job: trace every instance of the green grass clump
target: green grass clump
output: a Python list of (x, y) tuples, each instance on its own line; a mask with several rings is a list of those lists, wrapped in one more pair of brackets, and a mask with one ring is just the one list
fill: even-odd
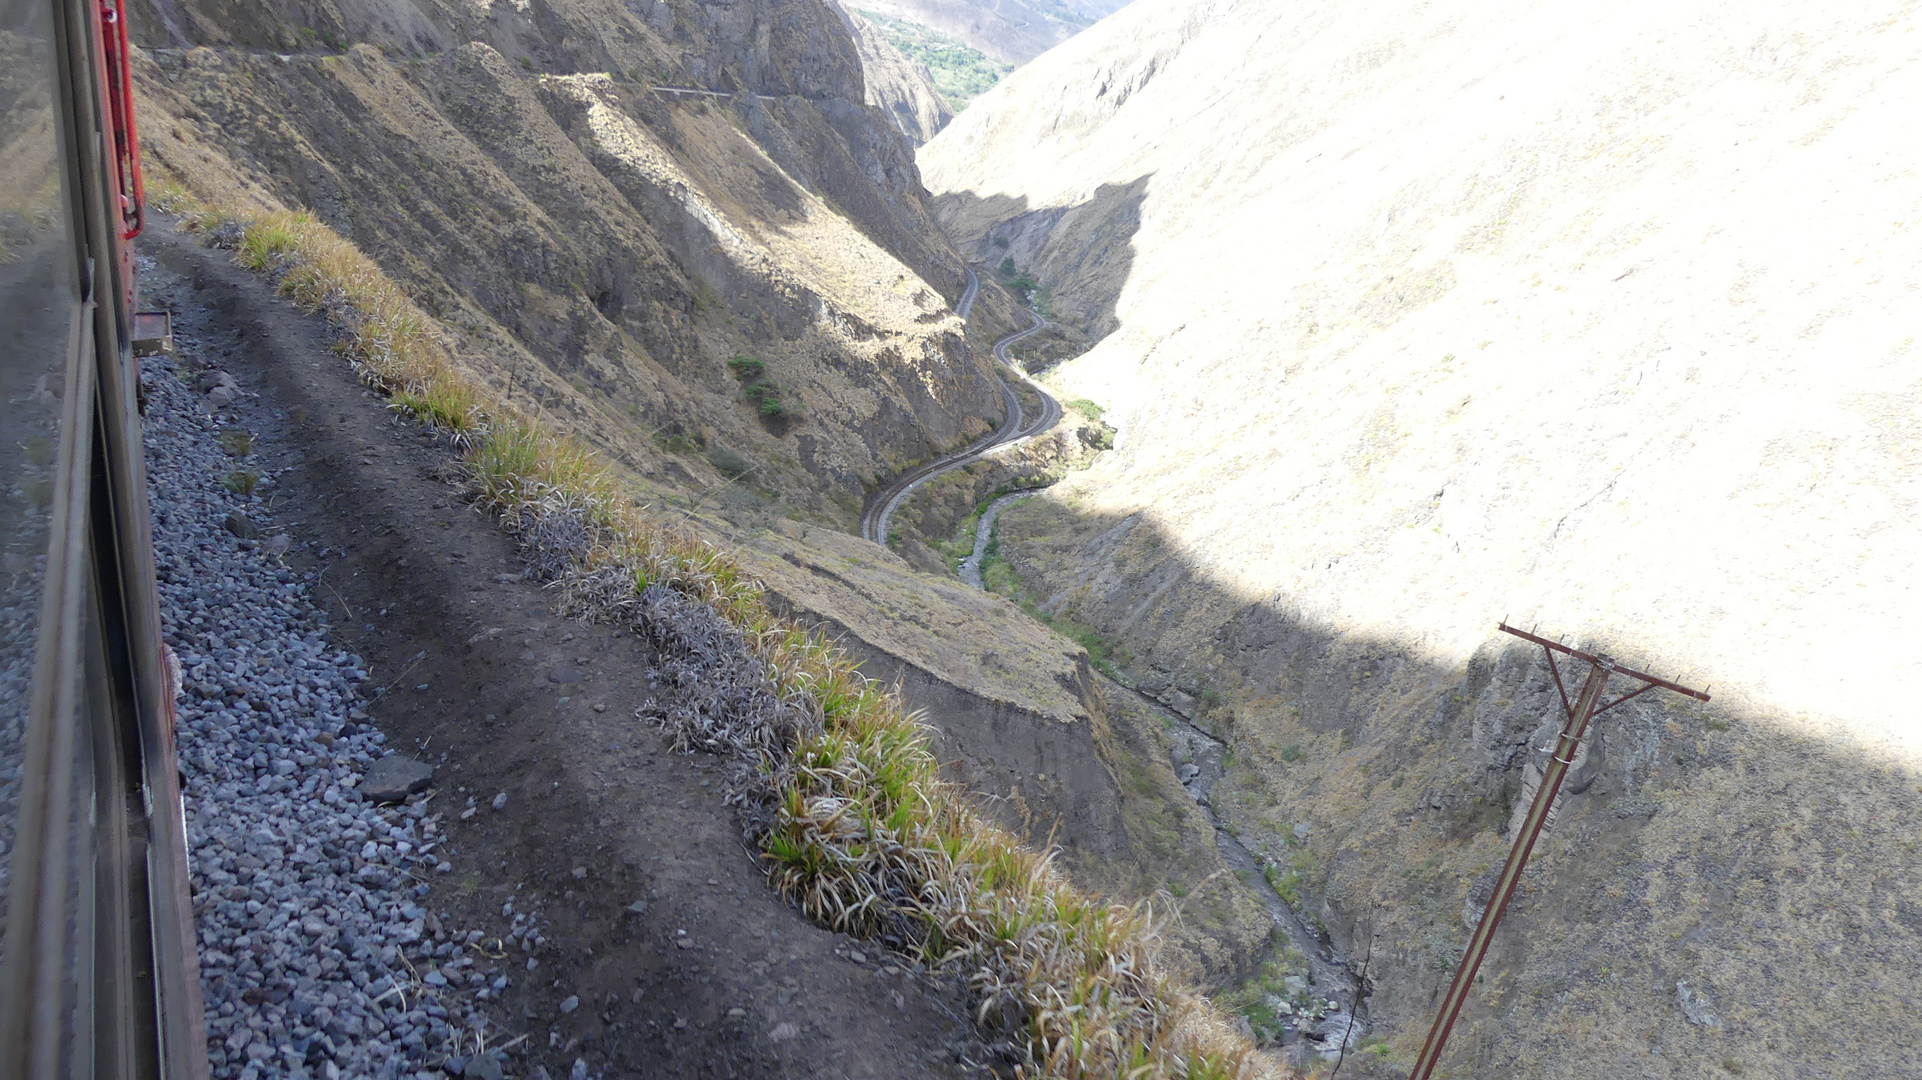
[(1311, 979), (1307, 958), (1295, 950), (1283, 947), (1275, 958), (1267, 962), (1251, 977), (1224, 997), (1225, 1004), (1248, 1021), (1258, 1043), (1270, 1043), (1281, 1037), (1290, 1018), (1318, 1019), (1326, 1013), (1325, 999), (1316, 997), (1307, 987)]
[(147, 185), (148, 206), (163, 212), (180, 215), (184, 226), (190, 231), (211, 230), (223, 221), (225, 216), (210, 208), (174, 179), (163, 174), (156, 174)]
[(254, 438), (252, 433), (241, 429), (229, 429), (221, 433), (218, 438), (219, 444), (228, 455), (237, 458), (245, 458), (254, 451)]
[(1065, 403), (1066, 408), (1072, 409), (1090, 420), (1099, 420), (1106, 411), (1103, 407), (1086, 398), (1077, 398)]
[(256, 490), (260, 480), (259, 474), (250, 470), (236, 469), (229, 472), (221, 481), (222, 486), (231, 493), (242, 496), (251, 496)]
[[(1004, 259), (996, 270), (1004, 285), (1017, 294), (1024, 304), (1032, 303), (1037, 292), (1041, 287), (1028, 271), (1018, 270), (1011, 255)], [(1050, 313), (1043, 311), (1044, 317)]]
[(779, 388), (770, 383), (758, 382), (744, 387), (744, 394), (749, 401), (755, 405), (758, 413), (764, 418), (774, 418), (790, 414), (792, 409), (782, 396)]
[(1273, 862), (1263, 868), (1264, 877), (1275, 893), (1292, 907), (1299, 907), (1302, 899), (1301, 890), (1308, 868), (1312, 866), (1312, 857), (1303, 852), (1295, 852), (1290, 855), (1290, 864), (1285, 868)]

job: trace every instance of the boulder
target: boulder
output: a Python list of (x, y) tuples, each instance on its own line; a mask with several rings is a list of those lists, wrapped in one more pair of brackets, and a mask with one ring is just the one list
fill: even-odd
[(379, 803), (402, 801), (409, 795), (423, 790), (431, 784), (434, 771), (432, 766), (401, 755), (390, 755), (375, 762), (368, 768), (358, 788), (362, 796), (371, 801)]

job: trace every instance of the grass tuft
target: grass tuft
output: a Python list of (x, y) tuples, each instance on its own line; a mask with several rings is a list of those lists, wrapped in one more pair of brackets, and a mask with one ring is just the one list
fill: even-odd
[(260, 480), (259, 474), (250, 470), (236, 469), (229, 472), (221, 481), (223, 487), (231, 493), (242, 496), (251, 496), (256, 490)]
[(219, 435), (218, 440), (224, 451), (230, 456), (237, 458), (245, 458), (253, 452), (255, 444), (252, 433), (241, 429), (227, 429)]

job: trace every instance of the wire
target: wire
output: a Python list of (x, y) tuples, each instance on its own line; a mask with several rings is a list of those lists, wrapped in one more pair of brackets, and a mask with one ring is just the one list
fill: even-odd
[(1348, 1023), (1339, 1050), (1335, 1067), (1330, 1076), (1330, 1080), (1335, 1080), (1344, 1062), (1358, 1011), (1365, 988), (1366, 973), (1372, 956), (1372, 948), (1375, 938), (1371, 928), (1368, 946), (1357, 979), (1355, 1000), (1350, 1005)]

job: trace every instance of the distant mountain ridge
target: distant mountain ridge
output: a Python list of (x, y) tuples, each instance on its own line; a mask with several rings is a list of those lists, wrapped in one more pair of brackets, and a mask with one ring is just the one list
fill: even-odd
[(970, 46), (998, 60), (1019, 65), (1029, 61), (1102, 18), (1126, 6), (1129, 0), (860, 0), (862, 9), (917, 23)]
[(897, 128), (918, 147), (936, 134), (953, 118), (954, 111), (934, 86), (934, 76), (926, 66), (895, 47), (875, 24), (837, 0), (829, 0), (830, 5), (842, 18), (854, 39), (862, 64), (866, 93), (865, 103), (883, 110)]

